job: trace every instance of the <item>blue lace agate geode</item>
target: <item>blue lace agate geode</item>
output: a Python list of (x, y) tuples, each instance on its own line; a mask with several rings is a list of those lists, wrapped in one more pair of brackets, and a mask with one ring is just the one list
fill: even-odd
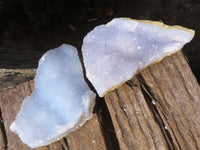
[(82, 51), (86, 73), (87, 78), (89, 79), (97, 91), (100, 96), (104, 96), (107, 92), (111, 90), (130, 79), (140, 70), (149, 65), (162, 59), (166, 56), (179, 50), (187, 43), (192, 39), (194, 35), (194, 31), (180, 26), (167, 26), (160, 22), (140, 20), (136, 20), (125, 18), (115, 18), (110, 22), (105, 25), (101, 25), (96, 27), (90, 32), (85, 36), (82, 47)]
[(93, 108), (95, 103), (95, 94), (90, 90), (88, 86), (84, 80), (82, 67), (78, 56), (76, 48), (70, 45), (63, 45), (59, 47), (49, 51), (43, 55), (39, 62), (39, 66), (37, 70), (35, 81), (35, 89), (31, 95), (31, 96), (26, 97), (18, 114), (15, 120), (10, 127), (11, 131), (17, 133), (21, 140), (29, 146), (33, 148), (49, 144), (52, 142), (61, 138), (71, 131), (75, 129), (80, 126), (92, 117)]

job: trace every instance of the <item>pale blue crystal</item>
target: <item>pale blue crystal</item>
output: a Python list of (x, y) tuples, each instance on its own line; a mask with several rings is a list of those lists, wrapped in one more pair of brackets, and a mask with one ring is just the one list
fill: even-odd
[(86, 73), (87, 78), (89, 79), (97, 91), (100, 96), (104, 96), (107, 92), (111, 90), (130, 79), (140, 70), (149, 65), (162, 59), (166, 56), (179, 50), (187, 43), (192, 39), (194, 35), (194, 31), (183, 27), (177, 26), (167, 26), (160, 22), (140, 20), (136, 20), (125, 18), (115, 18), (110, 22), (105, 25), (101, 25), (96, 27), (90, 32), (85, 36), (82, 47), (82, 51)]
[(80, 62), (76, 48), (70, 45), (63, 44), (59, 47), (49, 51), (44, 54), (40, 60), (35, 80), (35, 89), (31, 95), (25, 98), (22, 105), (21, 109), (17, 115), (16, 120), (12, 124), (10, 128), (13, 132), (17, 133), (21, 140), (28, 145), (33, 148), (49, 144), (52, 142), (61, 138), (71, 131), (76, 129), (92, 117), (92, 114), (95, 101), (95, 95), (89, 88), (84, 79), (82, 67)]

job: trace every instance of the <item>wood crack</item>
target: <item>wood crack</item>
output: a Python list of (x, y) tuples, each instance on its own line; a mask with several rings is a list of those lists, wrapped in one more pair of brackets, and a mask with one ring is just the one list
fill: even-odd
[(3, 140), (4, 146), (3, 144), (3, 149), (6, 150), (8, 149), (7, 144), (8, 146), (7, 136), (4, 124), (4, 122), (2, 112), (0, 107), (0, 128), (3, 135), (2, 134), (3, 138)]
[[(165, 129), (165, 125), (163, 119), (163, 117), (161, 117), (157, 109), (156, 104), (157, 103), (152, 103), (152, 99), (153, 100), (157, 101), (155, 97), (153, 95), (148, 88), (148, 86), (146, 85), (144, 80), (141, 75), (136, 76), (138, 77), (139, 81), (141, 84), (141, 90), (149, 107), (153, 114), (154, 118), (156, 122), (160, 128), (165, 138), (167, 144), (170, 150), (175, 150), (177, 149), (174, 144), (171, 136), (167, 130)], [(166, 117), (165, 119), (167, 119)]]
[[(63, 140), (65, 144), (65, 145), (67, 148), (67, 150), (69, 150), (69, 145), (66, 137), (64, 137)], [(63, 148), (64, 148), (64, 147), (63, 146)]]
[(98, 112), (97, 115), (100, 125), (100, 128), (102, 133), (105, 140), (105, 142), (107, 149), (119, 150), (119, 145), (116, 135), (115, 130), (113, 126), (113, 122), (112, 121), (107, 107), (105, 103), (105, 100), (102, 98), (98, 98), (98, 101), (97, 99), (96, 104), (95, 111)]

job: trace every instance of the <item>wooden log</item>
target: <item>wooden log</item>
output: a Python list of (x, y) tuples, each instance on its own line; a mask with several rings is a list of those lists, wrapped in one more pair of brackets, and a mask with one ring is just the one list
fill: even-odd
[(110, 92), (104, 97), (109, 110), (120, 146), (122, 150), (138, 149), (139, 150), (169, 149), (171, 150), (176, 149), (191, 150), (200, 149), (200, 89), (199, 85), (181, 51), (165, 58), (160, 62), (143, 69), (140, 73), (124, 84), (113, 91)]
[[(142, 71), (131, 80), (127, 82), (117, 89), (109, 93), (105, 98), (112, 120), (115, 129), (112, 128), (108, 112), (104, 110), (107, 109), (102, 100), (97, 101), (98, 105), (93, 118), (86, 123), (83, 127), (71, 133), (66, 137), (50, 145), (43, 147), (37, 149), (39, 150), (62, 150), (75, 149), (79, 150), (84, 149), (107, 149), (112, 150), (119, 149), (118, 144), (115, 138), (115, 132), (122, 150), (130, 149), (200, 149), (199, 141), (200, 135), (200, 123), (199, 119), (200, 113), (200, 89), (198, 84), (181, 52), (178, 53), (165, 58), (162, 62), (152, 65)], [(16, 134), (10, 132), (9, 127), (20, 108), (23, 99), (33, 91), (33, 81), (26, 81), (33, 78), (35, 74), (35, 69), (29, 69), (29, 67), (21, 67), (20, 63), (13, 68), (12, 63), (15, 64), (13, 60), (10, 66), (8, 65), (10, 69), (1, 69), (0, 72), (0, 143), (0, 150), (29, 150), (30, 148), (23, 144)], [(101, 110), (105, 111), (102, 116)], [(26, 60), (20, 61), (24, 63)], [(199, 70), (197, 66), (195, 70)], [(32, 64), (32, 59), (29, 63)], [(37, 60), (33, 63), (36, 64)]]
[[(0, 124), (1, 125), (0, 136), (0, 149), (11, 150), (28, 150), (32, 149), (30, 148), (22, 142), (16, 134), (11, 132), (9, 129), (10, 124), (13, 122), (15, 117), (21, 106), (21, 104), (23, 100), (26, 96), (30, 95), (33, 90), (33, 85), (34, 87), (33, 81), (27, 81), (15, 87), (0, 94), (0, 104), (1, 112), (0, 119), (4, 120), (4, 124)], [(107, 148), (104, 131), (102, 130), (100, 118), (99, 120), (98, 117), (97, 113), (95, 113), (92, 119), (86, 122), (87, 123), (77, 130), (71, 133), (66, 137), (48, 146), (40, 147), (42, 148), (37, 148), (37, 150), (69, 150), (67, 149), (74, 150), (80, 150), (84, 149), (91, 150), (95, 149), (99, 150), (103, 150), (107, 149)]]

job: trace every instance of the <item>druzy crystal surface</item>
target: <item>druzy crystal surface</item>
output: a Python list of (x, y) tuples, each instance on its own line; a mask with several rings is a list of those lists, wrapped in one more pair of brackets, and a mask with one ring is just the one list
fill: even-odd
[(76, 129), (92, 117), (92, 114), (95, 101), (95, 94), (90, 90), (88, 86), (84, 80), (82, 67), (78, 57), (77, 51), (75, 47), (68, 45), (63, 44), (63, 45), (55, 49), (49, 51), (44, 54), (40, 60), (35, 80), (35, 89), (31, 95), (31, 96), (26, 97), (22, 104), (21, 110), (19, 112), (15, 120), (12, 124), (10, 128), (13, 132), (17, 133), (21, 140), (28, 145), (33, 148), (49, 144), (52, 142), (61, 138), (71, 131)]
[(101, 25), (96, 27), (90, 32), (86, 36), (83, 41), (82, 50), (84, 60), (84, 64), (86, 69), (86, 75), (93, 85), (98, 92), (99, 96), (103, 96), (109, 91), (130, 79), (140, 70), (149, 65), (162, 59), (166, 56), (179, 50), (187, 43), (192, 39), (194, 35), (194, 31), (180, 26), (167, 26), (160, 22), (150, 21), (142, 21), (125, 18), (116, 18), (110, 22), (105, 25)]

